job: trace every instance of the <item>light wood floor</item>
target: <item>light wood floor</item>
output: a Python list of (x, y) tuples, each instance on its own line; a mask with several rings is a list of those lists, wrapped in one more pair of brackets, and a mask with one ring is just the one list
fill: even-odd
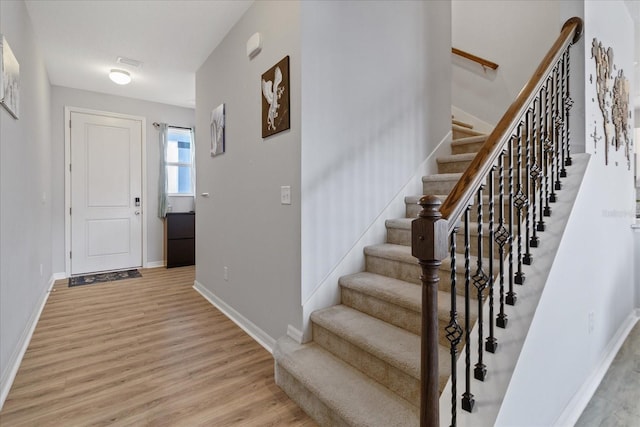
[(46, 305), (0, 416), (1, 426), (293, 426), (312, 426), (316, 425), (274, 384), (272, 356), (193, 289), (194, 267), (168, 269), (163, 268), (142, 270), (142, 278), (68, 288), (66, 281), (57, 281)]

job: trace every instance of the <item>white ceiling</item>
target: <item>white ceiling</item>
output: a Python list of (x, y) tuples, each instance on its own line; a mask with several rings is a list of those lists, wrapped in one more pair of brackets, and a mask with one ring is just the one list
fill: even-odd
[[(26, 0), (25, 2), (43, 53), (51, 84), (193, 108), (195, 107), (195, 72), (249, 7), (254, 0)], [(640, 107), (640, 1), (624, 0), (636, 24), (635, 106)], [(131, 72), (134, 81), (126, 86), (118, 86), (109, 80), (107, 74), (111, 68), (122, 68)], [(139, 69), (115, 63), (118, 56), (141, 61), (144, 65)]]
[[(193, 108), (195, 107), (195, 72), (249, 7), (254, 0), (82, 0), (26, 0), (26, 5), (44, 57), (51, 84)], [(130, 71), (133, 79), (129, 85), (119, 86), (109, 80), (108, 73), (111, 68), (120, 68)], [(119, 56), (143, 62), (141, 69), (115, 63)]]

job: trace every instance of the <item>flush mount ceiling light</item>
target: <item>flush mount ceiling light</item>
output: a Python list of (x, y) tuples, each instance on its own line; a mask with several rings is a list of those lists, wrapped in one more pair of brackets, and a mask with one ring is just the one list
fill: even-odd
[(121, 85), (125, 85), (131, 82), (131, 78), (130, 73), (124, 70), (118, 69), (111, 69), (110, 73), (109, 74), (109, 78), (115, 83)]

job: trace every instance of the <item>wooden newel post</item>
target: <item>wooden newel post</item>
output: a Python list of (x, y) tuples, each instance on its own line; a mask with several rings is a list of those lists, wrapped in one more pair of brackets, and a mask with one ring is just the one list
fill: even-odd
[(412, 222), (412, 255), (417, 258), (422, 269), (422, 322), (421, 345), (421, 397), (420, 418), (422, 427), (437, 427), (439, 423), (439, 385), (438, 362), (438, 315), (437, 298), (439, 279), (438, 271), (442, 261), (448, 254), (448, 224), (439, 211), (442, 202), (435, 196), (423, 196), (418, 203), (423, 207), (419, 217)]

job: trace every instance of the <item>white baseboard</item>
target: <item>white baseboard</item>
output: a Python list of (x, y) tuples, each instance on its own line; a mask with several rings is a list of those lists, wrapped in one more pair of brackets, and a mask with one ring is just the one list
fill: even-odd
[(165, 267), (165, 261), (154, 261), (150, 262), (147, 262), (144, 268), (156, 268)]
[(299, 330), (293, 326), (289, 324), (287, 330), (287, 335), (299, 344), (303, 344), (303, 333)]
[(554, 424), (556, 426), (574, 426), (593, 396), (618, 352), (636, 323), (640, 317), (640, 310), (634, 310), (622, 324), (607, 346), (608, 350), (603, 356), (592, 373), (586, 380)]
[(272, 355), (276, 340), (273, 338), (249, 320), (210, 291), (197, 281), (194, 281), (194, 286), (192, 287), (213, 305), (268, 351), (269, 351)]
[(1, 410), (8, 395), (25, 353), (27, 349), (39, 319), (56, 280), (67, 278), (64, 273), (54, 273), (51, 277), (47, 286), (40, 299), (39, 303), (29, 319), (17, 345), (8, 362), (6, 371), (0, 380), (0, 410)]

